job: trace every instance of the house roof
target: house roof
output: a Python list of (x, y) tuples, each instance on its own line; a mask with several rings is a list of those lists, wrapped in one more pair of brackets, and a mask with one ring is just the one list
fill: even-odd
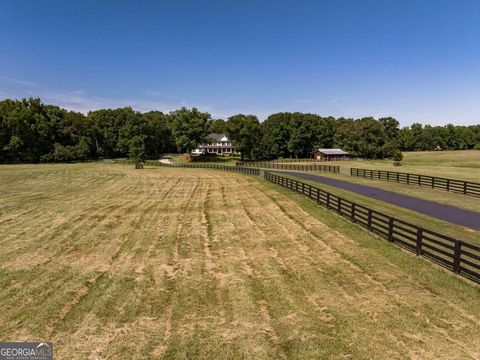
[(228, 140), (228, 135), (225, 133), (212, 133), (206, 136), (207, 140), (209, 140), (215, 142), (220, 142), (223, 137), (226, 137)]
[(325, 155), (349, 155), (349, 153), (341, 149), (318, 149), (317, 151)]
[(218, 148), (227, 149), (231, 149), (235, 148), (233, 146), (217, 145), (203, 145), (203, 144), (196, 147), (201, 149), (204, 148), (206, 149), (211, 148)]

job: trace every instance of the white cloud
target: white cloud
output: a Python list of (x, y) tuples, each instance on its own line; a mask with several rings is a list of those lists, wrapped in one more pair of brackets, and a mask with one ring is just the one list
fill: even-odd
[(36, 87), (40, 86), (36, 83), (17, 79), (15, 79), (2, 75), (0, 75), (0, 79), (2, 79), (6, 81), (14, 84), (26, 86), (31, 87)]
[[(92, 95), (81, 89), (64, 92), (46, 87), (33, 82), (25, 81), (1, 75), (0, 76), (0, 97), (5, 98), (39, 97), (44, 103), (57, 105), (66, 109), (86, 113), (90, 111), (105, 108), (116, 108), (129, 106), (137, 110), (142, 111), (158, 110), (166, 112), (176, 109), (182, 106), (187, 106), (187, 103), (183, 101), (175, 101), (169, 102), (157, 100), (139, 99), (125, 99), (102, 97)], [(1, 87), (10, 89), (4, 91)]]
[(227, 118), (232, 115), (240, 113), (256, 115), (261, 122), (271, 114), (286, 111), (292, 112), (297, 111), (315, 113), (326, 116), (361, 118), (367, 116), (373, 116), (377, 118), (385, 116), (392, 116), (398, 119), (403, 127), (415, 122), (434, 125), (444, 125), (450, 123), (458, 125), (478, 124), (480, 120), (480, 115), (477, 104), (480, 97), (478, 93), (466, 95), (436, 104), (408, 98), (398, 101), (386, 101), (380, 106), (374, 104), (371, 99), (359, 98), (349, 95), (344, 95), (335, 97), (303, 98), (295, 98), (282, 103), (265, 106), (257, 99), (239, 96), (233, 100), (235, 106), (230, 106), (226, 104), (221, 105), (215, 100), (216, 106), (209, 103), (175, 98), (155, 90), (142, 90), (143, 98), (115, 98), (96, 96), (89, 93), (83, 89), (77, 89), (70, 91), (61, 91), (43, 86), (37, 83), (0, 75), (0, 99), (9, 98), (39, 97), (44, 103), (57, 105), (67, 109), (86, 113), (90, 111), (105, 108), (131, 107), (142, 112), (153, 110), (168, 112), (184, 106), (189, 107), (195, 106), (202, 111), (208, 112), (215, 118)]
[[(144, 98), (112, 98), (95, 96), (82, 89), (64, 92), (53, 89), (31, 82), (12, 78), (0, 75), (0, 98), (10, 98), (39, 97), (44, 103), (57, 105), (66, 109), (86, 113), (97, 109), (127, 107), (128, 106), (142, 112), (154, 110), (158, 110), (164, 112), (169, 112), (184, 106), (189, 108), (195, 107), (202, 111), (210, 113), (213, 118), (225, 118), (240, 113), (257, 115), (260, 121), (266, 119), (270, 114), (281, 111), (291, 111), (287, 108), (278, 110), (267, 109), (257, 105), (252, 105), (250, 101), (246, 106), (216, 106), (208, 103), (204, 103), (197, 101), (188, 101), (183, 99), (179, 99), (154, 90), (143, 90)], [(300, 99), (299, 105), (302, 107), (308, 104), (308, 99)], [(2, 86), (2, 79), (4, 84), (8, 82), (8, 91), (3, 91)]]

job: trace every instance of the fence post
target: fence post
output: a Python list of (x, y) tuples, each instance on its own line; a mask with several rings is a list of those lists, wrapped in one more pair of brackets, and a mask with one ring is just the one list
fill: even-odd
[(327, 193), (326, 198), (327, 196), (326, 201), (326, 207), (329, 211), (330, 207), (330, 193)]
[(454, 256), (453, 267), (453, 271), (458, 274), (460, 273), (460, 269), (461, 251), (461, 241), (457, 240), (455, 241)]
[(467, 194), (467, 182), (464, 182), (463, 191), (464, 194)]
[(388, 240), (389, 242), (393, 242), (393, 217), (391, 217), (389, 218), (388, 235)]
[(337, 197), (337, 212), (341, 215), (342, 215), (341, 204), (341, 198)]
[(410, 181), (409, 176), (411, 174), (407, 173), (407, 182), (408, 186), (410, 183), (409, 179)]
[(450, 179), (447, 179), (446, 182), (446, 190), (449, 191), (450, 191)]
[(420, 228), (417, 229), (416, 246), (416, 255), (419, 256), (422, 254), (422, 244), (423, 232), (423, 228), (418, 227)]
[(351, 208), (351, 222), (353, 222), (354, 224), (355, 220), (355, 203), (352, 203)]
[(372, 211), (370, 208), (368, 211), (368, 217), (367, 228), (370, 232), (371, 231), (372, 221)]

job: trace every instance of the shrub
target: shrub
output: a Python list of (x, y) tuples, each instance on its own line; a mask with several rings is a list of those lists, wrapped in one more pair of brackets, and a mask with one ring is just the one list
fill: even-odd
[(403, 155), (401, 151), (399, 150), (395, 150), (393, 153), (393, 158), (394, 162), (399, 162), (403, 160)]
[(57, 162), (69, 162), (77, 160), (86, 160), (89, 155), (89, 146), (86, 138), (82, 137), (77, 145), (71, 146), (65, 146), (61, 144), (57, 143), (54, 144), (54, 149), (53, 154), (47, 154), (42, 156), (40, 160), (47, 162), (53, 160)]
[(139, 136), (135, 136), (130, 140), (129, 145), (129, 155), (130, 159), (134, 160), (137, 162), (141, 162), (144, 160), (145, 154), (145, 147), (143, 138)]

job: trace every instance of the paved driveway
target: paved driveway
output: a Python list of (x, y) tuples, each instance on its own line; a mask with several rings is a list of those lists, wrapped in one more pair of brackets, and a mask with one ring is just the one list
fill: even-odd
[(322, 177), (317, 175), (294, 172), (276, 171), (268, 170), (272, 172), (285, 174), (335, 187), (353, 192), (405, 208), (433, 217), (473, 229), (480, 230), (480, 213), (475, 212), (454, 207), (447, 205), (425, 200), (380, 189), (373, 187), (357, 184), (335, 179)]

